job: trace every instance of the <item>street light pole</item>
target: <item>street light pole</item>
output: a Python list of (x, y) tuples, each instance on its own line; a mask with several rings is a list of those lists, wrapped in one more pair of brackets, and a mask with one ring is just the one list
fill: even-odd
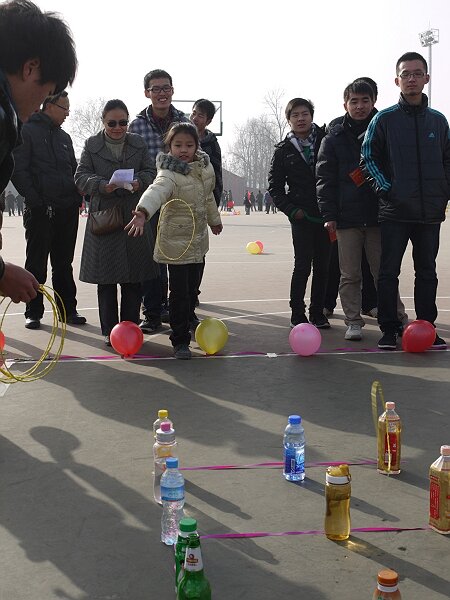
[(432, 80), (432, 45), (433, 45), (439, 42), (439, 30), (431, 28), (419, 34), (420, 42), (422, 47), (428, 47), (428, 72), (430, 76), (428, 87), (428, 105), (431, 106)]

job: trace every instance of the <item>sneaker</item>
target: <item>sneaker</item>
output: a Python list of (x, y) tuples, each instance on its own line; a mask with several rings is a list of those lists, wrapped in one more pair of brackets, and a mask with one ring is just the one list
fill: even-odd
[(197, 327), (201, 322), (197, 317), (195, 314), (194, 317), (190, 320), (189, 329), (194, 333)]
[(174, 357), (178, 359), (184, 360), (188, 360), (191, 359), (192, 355), (188, 344), (180, 344), (175, 346), (174, 347)]
[(294, 319), (293, 316), (290, 323), (290, 329), (292, 329), (297, 325), (303, 323), (309, 323), (308, 319), (307, 318), (304, 314)]
[(319, 315), (316, 317), (310, 317), (310, 323), (314, 325), (316, 328), (321, 329), (327, 329), (331, 327), (331, 326), (326, 316), (322, 314), (323, 315)]
[(348, 327), (344, 337), (346, 341), (347, 340), (358, 341), (362, 339), (362, 328), (360, 325), (356, 324), (350, 324)]
[(111, 347), (112, 343), (111, 345), (110, 337), (111, 336), (107, 335), (105, 336), (104, 337), (104, 342), (106, 346)]
[(143, 333), (152, 333), (158, 331), (162, 326), (161, 320), (158, 320), (154, 318), (151, 319), (147, 317), (145, 317), (141, 322), (139, 325), (140, 328)]
[(70, 315), (66, 315), (66, 323), (76, 325), (83, 325), (87, 323), (87, 322), (86, 318), (81, 315), (77, 312), (76, 311)]
[(378, 315), (378, 312), (377, 307), (375, 307), (371, 309), (366, 311), (362, 311), (362, 314), (368, 316), (372, 317), (372, 318), (376, 319)]
[(436, 334), (435, 340), (432, 345), (431, 348), (432, 349), (447, 349), (447, 344), (440, 336)]
[(40, 319), (28, 318), (26, 318), (25, 327), (26, 328), (35, 330), (40, 328), (41, 322), (40, 324)]
[(383, 333), (383, 335), (378, 343), (378, 348), (382, 349), (391, 350), (396, 350), (397, 346), (397, 339), (398, 335), (397, 332), (392, 332), (388, 331)]
[(331, 317), (334, 313), (334, 309), (324, 308), (323, 311), (324, 316), (328, 318), (329, 317)]

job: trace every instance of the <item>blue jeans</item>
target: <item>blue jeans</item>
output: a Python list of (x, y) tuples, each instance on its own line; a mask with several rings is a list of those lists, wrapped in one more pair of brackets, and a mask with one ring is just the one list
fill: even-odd
[(401, 324), (397, 316), (397, 309), (398, 279), (400, 273), (402, 260), (409, 240), (411, 240), (413, 250), (412, 252), (415, 272), (414, 293), (414, 299), (416, 318), (426, 320), (433, 324), (437, 317), (436, 297), (438, 280), (436, 273), (436, 259), (439, 247), (440, 224), (423, 224), (392, 221), (381, 221), (381, 260), (378, 283), (378, 322), (381, 330), (390, 332), (397, 331)]

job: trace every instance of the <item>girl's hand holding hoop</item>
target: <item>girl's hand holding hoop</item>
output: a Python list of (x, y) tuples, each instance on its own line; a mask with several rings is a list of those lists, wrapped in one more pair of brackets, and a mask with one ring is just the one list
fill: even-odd
[(144, 232), (145, 219), (145, 215), (141, 210), (132, 211), (133, 217), (129, 223), (124, 227), (125, 230), (129, 230), (128, 233), (129, 236), (133, 236), (135, 237), (142, 236)]

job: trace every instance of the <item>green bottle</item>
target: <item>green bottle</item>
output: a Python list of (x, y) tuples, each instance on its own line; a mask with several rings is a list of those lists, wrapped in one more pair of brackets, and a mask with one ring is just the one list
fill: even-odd
[(184, 574), (184, 566), (186, 551), (189, 540), (189, 535), (192, 533), (197, 533), (197, 522), (194, 518), (185, 517), (180, 520), (179, 525), (179, 532), (175, 548), (175, 592), (177, 589), (178, 585)]
[(210, 585), (204, 574), (201, 550), (200, 545), (200, 540), (198, 534), (189, 534), (189, 540), (185, 558), (184, 575), (178, 586), (178, 591), (177, 600), (211, 600), (211, 590)]

